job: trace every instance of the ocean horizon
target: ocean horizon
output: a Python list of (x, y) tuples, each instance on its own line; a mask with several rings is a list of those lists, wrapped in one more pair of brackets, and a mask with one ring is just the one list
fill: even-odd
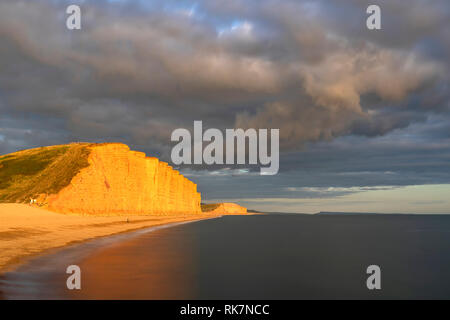
[[(0, 281), (0, 297), (7, 299), (450, 299), (450, 246), (450, 215), (403, 215), (399, 214), (351, 215), (264, 214), (244, 216), (230, 216), (175, 225), (123, 236), (115, 241), (93, 240), (34, 259), (12, 272), (5, 274)], [(82, 290), (69, 291), (65, 286), (65, 267), (69, 264), (79, 265), (82, 271)], [(381, 270), (381, 290), (368, 290), (366, 283), (368, 276), (366, 270), (369, 265), (378, 265)]]

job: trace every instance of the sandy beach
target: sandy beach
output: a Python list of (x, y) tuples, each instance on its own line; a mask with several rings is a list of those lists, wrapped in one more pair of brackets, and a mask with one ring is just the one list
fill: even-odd
[(209, 214), (205, 213), (192, 215), (176, 215), (166, 216), (144, 215), (102, 216), (90, 216), (78, 214), (60, 214), (23, 204), (0, 204), (0, 273), (8, 271), (26, 260), (26, 259), (45, 252), (51, 249), (57, 248), (98, 237), (106, 236), (153, 226), (171, 223), (211, 218), (221, 216), (217, 214)]

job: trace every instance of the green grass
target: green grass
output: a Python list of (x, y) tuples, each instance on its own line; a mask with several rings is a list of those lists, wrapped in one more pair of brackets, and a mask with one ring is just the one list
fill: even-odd
[(67, 146), (57, 148), (31, 154), (17, 157), (10, 156), (2, 157), (0, 160), (0, 189), (5, 189), (11, 185), (18, 176), (32, 176), (43, 170), (56, 158), (66, 152), (68, 148)]
[(68, 145), (45, 147), (21, 151), (0, 157), (0, 202), (28, 202), (30, 198), (34, 198), (41, 194), (52, 194), (56, 193), (69, 184), (73, 177), (83, 168), (88, 166), (89, 144), (72, 144)]
[(210, 204), (203, 204), (202, 202), (201, 207), (202, 212), (207, 212), (212, 211), (220, 206), (220, 203)]

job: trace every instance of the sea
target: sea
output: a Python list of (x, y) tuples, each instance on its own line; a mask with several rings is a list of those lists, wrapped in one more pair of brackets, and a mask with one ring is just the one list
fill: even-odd
[[(14, 271), (4, 274), (0, 279), (0, 299), (271, 299), (450, 299), (450, 215), (366, 214), (293, 214), (273, 213), (264, 215), (224, 216), (219, 218), (150, 228), (130, 233), (93, 240), (49, 253), (31, 260)], [(66, 268), (71, 265), (79, 266), (81, 273), (81, 290), (68, 290)], [(377, 266), (379, 271), (377, 280), (379, 288), (368, 287), (368, 280), (372, 273), (368, 271), (369, 266)]]

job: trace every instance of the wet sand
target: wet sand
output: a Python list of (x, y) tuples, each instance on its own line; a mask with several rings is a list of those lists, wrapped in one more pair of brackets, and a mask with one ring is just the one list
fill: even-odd
[[(407, 215), (337, 216), (272, 214), (251, 216), (224, 216), (220, 218), (145, 229), (90, 241), (33, 260), (14, 271), (0, 276), (0, 295), (5, 299), (255, 299), (450, 299), (450, 246), (450, 215)], [(67, 265), (77, 264), (81, 269), (81, 290), (67, 290), (66, 283), (68, 276), (65, 272)], [(373, 263), (381, 267), (382, 290), (368, 290), (366, 268)]]
[[(192, 297), (195, 290), (195, 272), (197, 268), (193, 251), (195, 235), (183, 233), (183, 225), (191, 223), (196, 221), (186, 221), (147, 228), (106, 237), (99, 238), (65, 247), (50, 253), (32, 258), (26, 263), (19, 266), (14, 270), (0, 275), (0, 299), (89, 299), (176, 299)], [(81, 268), (82, 290), (67, 290), (66, 281), (69, 276), (66, 272), (68, 265), (77, 265)], [(173, 235), (180, 233), (181, 238)]]
[(12, 270), (30, 258), (56, 248), (59, 248), (98, 237), (102, 237), (134, 230), (179, 222), (206, 219), (221, 216), (216, 214), (206, 214), (163, 216), (137, 215), (119, 216), (92, 216), (77, 214), (60, 214), (22, 204), (0, 204), (0, 274)]

